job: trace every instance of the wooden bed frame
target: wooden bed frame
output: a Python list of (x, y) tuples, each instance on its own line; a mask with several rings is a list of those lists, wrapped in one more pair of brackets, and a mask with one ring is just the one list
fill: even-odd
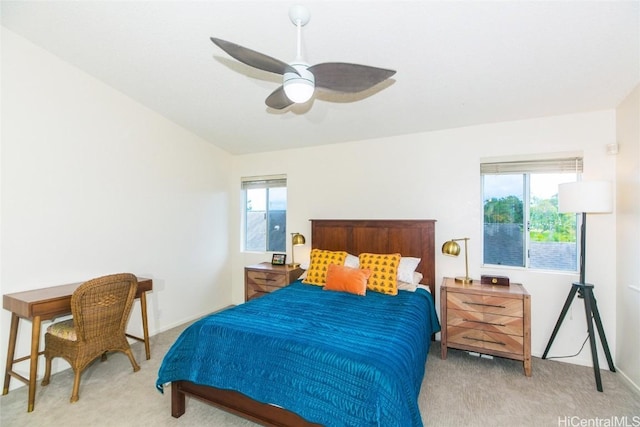
[[(343, 250), (355, 255), (365, 252), (376, 253), (399, 253), (405, 256), (422, 258), (417, 270), (423, 275), (422, 283), (428, 285), (435, 300), (436, 291), (435, 280), (435, 220), (312, 220), (312, 248), (331, 250)], [(242, 417), (266, 426), (319, 426), (305, 420), (298, 415), (285, 409), (256, 401), (238, 392), (201, 385), (186, 381), (176, 381), (171, 383), (171, 415), (177, 418), (184, 414), (186, 409), (186, 396), (192, 397)]]

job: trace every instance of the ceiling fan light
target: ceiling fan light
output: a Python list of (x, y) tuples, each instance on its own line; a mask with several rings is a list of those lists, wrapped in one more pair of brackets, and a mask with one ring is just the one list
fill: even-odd
[(297, 70), (299, 74), (291, 73), (285, 73), (283, 76), (283, 86), (285, 94), (289, 100), (295, 103), (305, 103), (312, 98), (315, 88), (315, 79), (313, 74), (307, 70), (308, 65), (295, 63), (291, 65)]
[(297, 78), (288, 81), (284, 83), (284, 91), (287, 97), (288, 98), (295, 103), (303, 103), (308, 101), (312, 97), (314, 90), (314, 86), (310, 82), (306, 80), (301, 78)]

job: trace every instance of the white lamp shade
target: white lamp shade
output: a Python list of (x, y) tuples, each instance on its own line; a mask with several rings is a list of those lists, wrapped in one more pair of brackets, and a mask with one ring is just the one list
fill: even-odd
[(559, 208), (559, 212), (564, 213), (608, 213), (613, 211), (613, 196), (611, 183), (607, 181), (579, 181), (568, 183), (560, 184), (558, 194)]

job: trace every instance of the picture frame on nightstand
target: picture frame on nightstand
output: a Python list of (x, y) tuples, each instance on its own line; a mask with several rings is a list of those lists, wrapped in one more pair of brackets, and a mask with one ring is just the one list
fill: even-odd
[(274, 265), (284, 265), (286, 262), (286, 254), (273, 253), (271, 264)]

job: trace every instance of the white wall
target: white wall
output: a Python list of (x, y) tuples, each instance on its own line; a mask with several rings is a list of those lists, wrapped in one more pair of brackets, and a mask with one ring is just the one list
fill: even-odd
[(617, 110), (617, 141), (619, 148), (619, 154), (617, 160), (617, 204), (616, 208), (618, 265), (617, 276), (617, 328), (619, 336), (617, 343), (617, 367), (621, 374), (626, 376), (640, 390), (640, 262), (640, 243), (638, 239), (640, 235), (640, 86), (636, 86), (635, 90), (623, 101)]
[[(287, 230), (300, 232), (310, 238), (310, 218), (350, 218), (436, 219), (436, 278), (438, 286), (443, 276), (460, 275), (464, 270), (464, 259), (441, 256), (438, 249), (445, 240), (456, 237), (470, 237), (470, 274), (476, 278), (487, 271), (481, 268), (482, 230), (481, 188), (479, 166), (481, 159), (488, 157), (549, 154), (561, 152), (579, 152), (584, 154), (584, 178), (613, 180), (615, 176), (615, 157), (606, 155), (606, 145), (615, 142), (615, 110), (500, 123), (319, 147), (234, 157), (232, 184), (238, 189), (240, 176), (279, 173), (286, 173), (288, 181), (288, 207)], [(588, 281), (596, 285), (596, 296), (610, 347), (616, 349), (615, 248), (616, 224), (614, 215), (594, 215), (589, 218), (586, 275)], [(573, 282), (578, 280), (577, 274), (534, 272), (507, 268), (489, 270), (494, 274), (508, 275), (514, 282), (522, 282), (532, 296), (532, 354), (541, 356)], [(582, 300), (576, 300), (554, 343), (550, 356), (576, 354), (586, 336), (586, 321)], [(242, 265), (271, 259), (269, 254), (244, 254), (240, 252), (240, 235), (232, 236), (234, 302), (241, 302), (243, 297)], [(588, 346), (579, 356), (564, 360), (587, 365), (592, 364)], [(232, 231), (240, 230), (239, 214), (231, 213)], [(240, 212), (239, 191), (233, 193), (232, 205)], [(296, 260), (300, 260), (299, 253), (296, 246)]]
[[(482, 232), (479, 165), (481, 158), (581, 151), (585, 157), (585, 179), (615, 179), (615, 157), (606, 155), (605, 146), (616, 141), (616, 111), (605, 111), (494, 124), (304, 149), (232, 157), (12, 33), (2, 29), (2, 103), (0, 275), (2, 294), (75, 281), (116, 271), (127, 271), (154, 278), (154, 291), (150, 296), (150, 326), (152, 334), (243, 299), (243, 265), (270, 259), (270, 255), (240, 253), (240, 199), (239, 180), (240, 176), (280, 173), (288, 174), (288, 231), (300, 231), (310, 240), (310, 218), (436, 218), (436, 246), (453, 237), (470, 236), (470, 267), (472, 276), (480, 277)], [(625, 351), (618, 343), (632, 332), (616, 337), (616, 214), (589, 217), (587, 279), (596, 285), (596, 295), (612, 352)], [(532, 352), (541, 355), (575, 275), (505, 269), (493, 270), (525, 285), (533, 297)], [(584, 310), (575, 302), (552, 349), (552, 356), (576, 353), (586, 335)], [(461, 273), (464, 261), (437, 255), (437, 279)], [(0, 353), (5, 355), (10, 313), (3, 309), (0, 342)], [(28, 323), (24, 321), (18, 340), (20, 354), (28, 353)], [(590, 365), (588, 349), (569, 361)], [(296, 259), (300, 261), (309, 245), (296, 249)], [(636, 257), (626, 263), (637, 268)], [(139, 317), (137, 306), (131, 319)], [(131, 321), (133, 331), (140, 325)]]
[[(154, 279), (154, 290), (148, 297), (150, 330), (152, 334), (228, 305), (230, 301), (229, 235), (228, 231), (230, 156), (109, 87), (3, 28), (2, 36), (1, 257), (1, 284), (2, 294), (80, 281), (108, 273), (128, 272)], [(29, 354), (30, 322), (23, 321), (20, 326), (17, 355)], [(0, 342), (4, 362), (11, 314), (3, 309)], [(130, 325), (131, 331), (140, 333), (139, 306), (136, 302)], [(21, 363), (15, 369), (28, 377), (28, 363)], [(56, 368), (67, 369), (67, 363), (57, 359)], [(13, 379), (12, 388), (22, 384)], [(152, 350), (152, 357), (163, 357)]]

